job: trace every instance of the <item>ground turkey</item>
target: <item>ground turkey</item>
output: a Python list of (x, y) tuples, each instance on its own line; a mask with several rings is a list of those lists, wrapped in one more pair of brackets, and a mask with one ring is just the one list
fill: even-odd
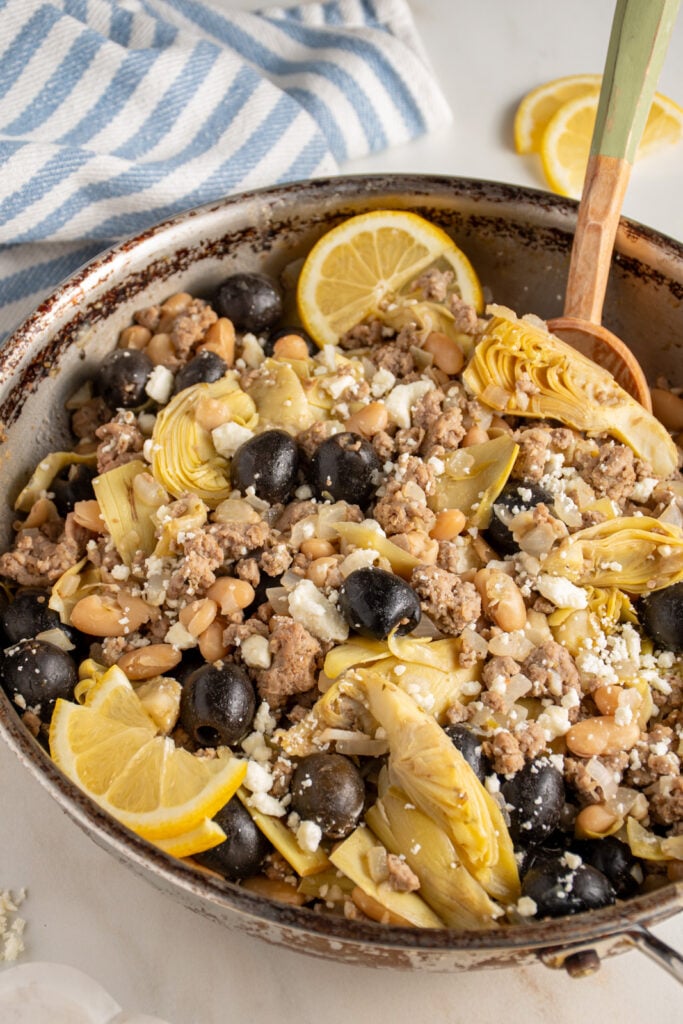
[(472, 583), (462, 581), (458, 576), (432, 565), (420, 565), (413, 570), (410, 583), (420, 598), (423, 612), (444, 632), (451, 635), (459, 635), (466, 626), (476, 622), (481, 613), (481, 599), (476, 589)]
[(136, 423), (134, 414), (129, 411), (121, 410), (112, 420), (96, 429), (95, 434), (99, 441), (97, 449), (97, 471), (101, 474), (132, 461), (141, 458), (144, 442), (144, 438)]
[(54, 583), (66, 570), (76, 564), (85, 554), (87, 540), (93, 535), (76, 523), (71, 512), (66, 517), (63, 532), (55, 541), (40, 528), (36, 527), (20, 530), (17, 536), (14, 548), (0, 556), (0, 576), (14, 580), (21, 586), (43, 586)]
[(316, 685), (319, 660), (322, 654), (321, 644), (300, 624), (288, 617), (275, 615), (270, 622), (271, 633), (269, 641), (269, 647), (272, 660), (269, 668), (256, 670), (254, 674), (259, 695), (274, 710), (281, 708), (289, 696), (309, 691)]
[[(578, 716), (581, 693), (579, 674), (575, 662), (568, 650), (556, 642), (549, 640), (537, 647), (522, 664), (521, 671), (532, 683), (531, 697), (549, 697), (557, 703), (561, 703), (568, 708), (570, 721), (575, 721)], [(576, 694), (575, 702), (567, 696), (571, 690)]]

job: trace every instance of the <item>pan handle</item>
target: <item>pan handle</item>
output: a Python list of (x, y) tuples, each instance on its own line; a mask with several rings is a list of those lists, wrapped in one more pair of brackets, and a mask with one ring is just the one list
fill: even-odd
[(683, 984), (683, 957), (672, 948), (652, 934), (648, 929), (641, 925), (636, 925), (628, 929), (624, 934), (634, 946), (665, 970), (680, 983)]

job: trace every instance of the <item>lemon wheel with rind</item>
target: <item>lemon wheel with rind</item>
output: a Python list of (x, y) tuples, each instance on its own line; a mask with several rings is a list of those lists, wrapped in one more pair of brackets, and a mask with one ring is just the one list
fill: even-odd
[(302, 323), (319, 346), (338, 344), (342, 335), (365, 319), (380, 312), (383, 303), (393, 302), (418, 276), (431, 269), (450, 271), (453, 276), (453, 289), (463, 301), (475, 307), (479, 313), (483, 310), (483, 293), (477, 276), (469, 260), (445, 231), (407, 210), (377, 210), (349, 218), (322, 236), (309, 253), (303, 265), (297, 287), (297, 306)]

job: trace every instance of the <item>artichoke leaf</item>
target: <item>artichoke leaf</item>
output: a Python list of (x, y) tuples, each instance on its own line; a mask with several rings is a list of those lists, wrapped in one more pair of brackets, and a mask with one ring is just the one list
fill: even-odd
[(677, 836), (665, 838), (657, 835), (643, 827), (635, 818), (628, 816), (626, 823), (626, 839), (634, 856), (647, 860), (654, 861), (683, 860), (683, 836)]
[(180, 391), (157, 415), (152, 437), (152, 471), (156, 480), (176, 498), (189, 491), (199, 496), (210, 508), (214, 508), (231, 493), (230, 461), (218, 454), (212, 440), (211, 433), (197, 421), (196, 414), (199, 405), (209, 400), (219, 401), (230, 415), (230, 421), (253, 430), (258, 422), (254, 402), (240, 387), (234, 375), (229, 374), (212, 383), (200, 383)]
[(381, 845), (368, 828), (360, 826), (331, 853), (330, 858), (333, 865), (369, 896), (384, 907), (390, 914), (412, 926), (426, 928), (443, 928), (443, 922), (417, 893), (396, 891), (383, 882), (376, 883), (371, 876), (368, 864), (368, 857), (373, 849)]
[(264, 814), (250, 805), (248, 792), (241, 787), (237, 792), (237, 796), (259, 829), (296, 872), (302, 878), (322, 872), (329, 866), (330, 862), (325, 850), (321, 847), (314, 851), (303, 850), (298, 843), (295, 835), (280, 819), (270, 815)]
[(206, 504), (194, 494), (190, 493), (185, 497), (182, 514), (173, 516), (166, 513), (168, 506), (160, 506), (156, 511), (153, 518), (158, 537), (153, 553), (155, 557), (160, 558), (175, 555), (182, 547), (179, 537), (183, 535), (188, 535), (201, 530), (208, 518), (208, 510)]
[(317, 419), (321, 418), (321, 409), (314, 411), (307, 399), (302, 383), (293, 368), (287, 363), (276, 359), (268, 358), (262, 363), (251, 382), (246, 388), (246, 392), (254, 403), (259, 417), (259, 429), (281, 428), (293, 435), (308, 427)]
[[(110, 470), (93, 479), (93, 487), (102, 516), (118, 553), (125, 564), (130, 565), (136, 553), (141, 550), (147, 557), (153, 552), (156, 542), (154, 515), (168, 495), (155, 483), (159, 498), (156, 502), (147, 499), (145, 488), (136, 487), (135, 481), (142, 473), (149, 477), (148, 465), (139, 460), (133, 460)], [(150, 495), (154, 496), (154, 489), (149, 489)]]
[(323, 669), (326, 676), (331, 679), (335, 679), (352, 667), (356, 665), (374, 662), (391, 657), (391, 653), (386, 642), (353, 636), (349, 641), (337, 645), (330, 650), (325, 658)]
[(637, 456), (649, 463), (657, 475), (666, 478), (678, 468), (676, 446), (664, 426), (618, 385), (610, 373), (546, 330), (539, 321), (517, 318), (513, 312), (503, 307), (491, 306), (487, 310), (493, 314), (473, 351), (471, 359), (462, 376), (464, 383), (484, 404), (504, 414), (530, 418), (552, 419), (592, 435), (606, 433), (629, 445)]
[(496, 927), (495, 918), (501, 915), (501, 910), (491, 900), (483, 888), (462, 864), (450, 839), (430, 818), (411, 804), (405, 793), (391, 786), (366, 813), (366, 822), (389, 851), (404, 858), (411, 869), (420, 880), (420, 892), (423, 898), (443, 920), (447, 926), (460, 929), (488, 929)]
[(411, 298), (397, 297), (396, 301), (388, 304), (387, 308), (380, 311), (381, 320), (398, 332), (407, 326), (417, 330), (419, 344), (423, 344), (431, 332), (438, 332), (444, 334), (458, 343), (465, 354), (469, 354), (474, 344), (474, 337), (456, 329), (454, 316), (444, 304), (429, 300), (422, 300)]
[(356, 548), (371, 549), (377, 551), (380, 556), (387, 559), (395, 573), (405, 579), (409, 579), (414, 568), (420, 564), (420, 560), (395, 544), (382, 533), (362, 523), (348, 522), (335, 522), (332, 526), (341, 538)]
[(514, 899), (519, 889), (519, 879), (511, 840), (499, 807), (484, 788), (467, 762), (432, 716), (421, 710), (412, 698), (399, 687), (369, 670), (358, 670), (357, 675), (365, 691), (370, 711), (385, 730), (389, 744), (389, 779), (407, 794), (411, 802), (443, 829), (454, 845), (461, 861), (489, 893), (499, 898)]
[(86, 557), (69, 568), (54, 582), (48, 603), (48, 607), (59, 614), (61, 623), (69, 624), (71, 620), (71, 612), (79, 600), (101, 587), (101, 578), (100, 569), (91, 564)]
[(327, 728), (357, 731), (369, 736), (373, 734), (376, 726), (374, 720), (365, 707), (363, 693), (357, 682), (355, 672), (338, 677), (301, 720), (285, 730), (281, 729), (275, 732), (274, 739), (288, 756), (300, 757), (319, 751), (322, 742), (320, 738)]
[(564, 539), (547, 557), (543, 564), (543, 572), (551, 575), (562, 576), (579, 585), (601, 588), (619, 588), (629, 593), (644, 594), (670, 586), (683, 580), (683, 531), (678, 527), (647, 516), (621, 516), (579, 531)]
[(448, 509), (458, 508), (467, 516), (469, 526), (485, 529), (489, 524), (493, 504), (505, 485), (518, 455), (519, 447), (508, 433), (504, 433), (494, 439), (457, 450), (444, 459), (445, 472), (437, 477), (435, 490), (429, 501), (430, 508), (438, 512)]
[(85, 454), (79, 454), (75, 452), (60, 452), (49, 453), (37, 464), (26, 486), (22, 489), (15, 502), (14, 507), (16, 511), (29, 512), (33, 506), (44, 494), (50, 490), (50, 486), (57, 475), (68, 466), (74, 464), (96, 465), (97, 459), (96, 452)]

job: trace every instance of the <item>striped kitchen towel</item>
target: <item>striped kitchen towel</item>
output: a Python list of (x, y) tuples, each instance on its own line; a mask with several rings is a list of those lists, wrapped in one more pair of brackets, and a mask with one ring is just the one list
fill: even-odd
[(64, 277), (112, 243), (180, 211), (240, 190), (335, 173), (348, 160), (398, 144), (448, 123), (451, 114), (420, 45), (407, 0), (331, 0), (245, 13), (220, 0), (0, 0), (0, 341)]

